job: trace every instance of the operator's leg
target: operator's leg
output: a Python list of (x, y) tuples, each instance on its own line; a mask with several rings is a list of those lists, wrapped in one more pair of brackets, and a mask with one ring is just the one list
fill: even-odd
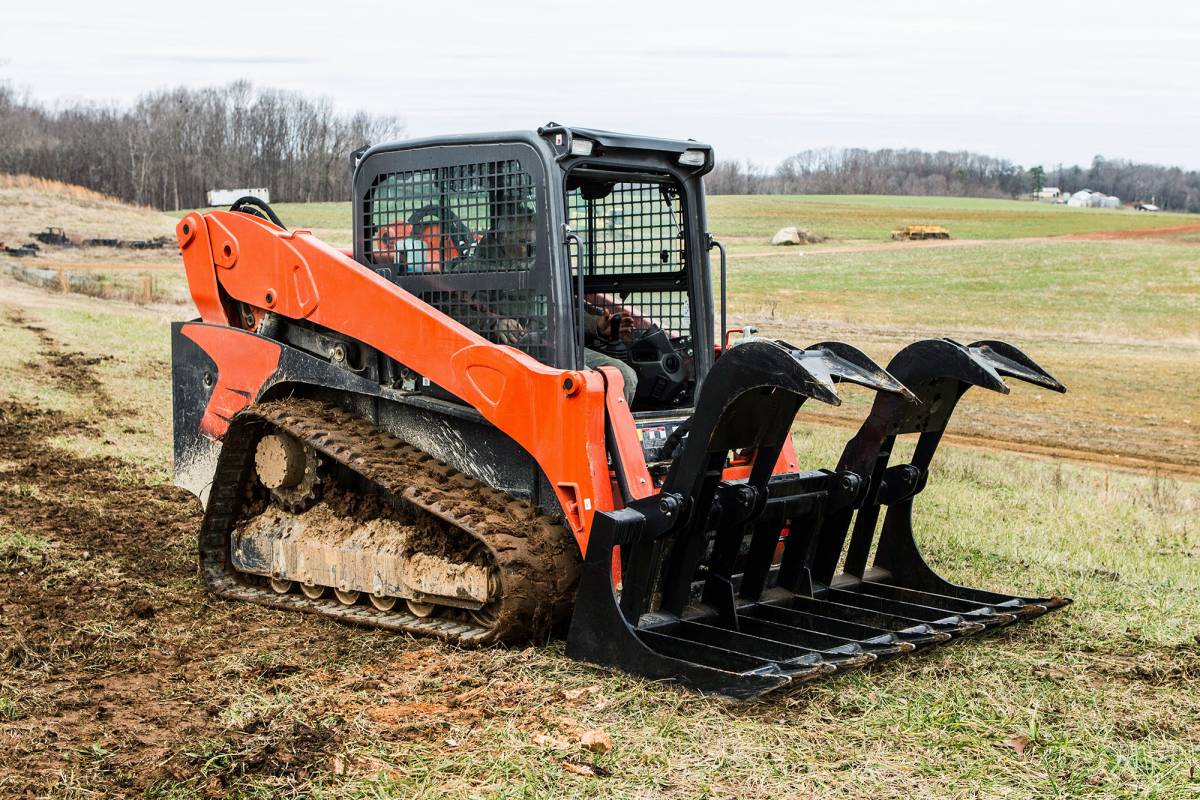
[(632, 405), (637, 383), (637, 373), (629, 364), (621, 360), (590, 349), (584, 349), (586, 367), (593, 369), (601, 367), (614, 367), (621, 372), (624, 384), (624, 396), (627, 404), (632, 410)]

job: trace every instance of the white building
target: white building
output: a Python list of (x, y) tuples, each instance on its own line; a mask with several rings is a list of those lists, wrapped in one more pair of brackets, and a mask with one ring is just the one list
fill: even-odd
[(1093, 193), (1089, 190), (1085, 189), (1073, 193), (1068, 199), (1067, 204), (1069, 207), (1080, 208), (1090, 207)]
[(1115, 196), (1106, 195), (1102, 193), (1085, 189), (1072, 194), (1067, 201), (1068, 207), (1085, 208), (1098, 208), (1119, 209), (1121, 205), (1120, 199)]
[(1061, 190), (1057, 187), (1045, 187), (1034, 193), (1034, 200), (1051, 201), (1056, 200), (1062, 196)]
[(230, 206), (240, 198), (247, 195), (255, 197), (269, 203), (270, 197), (268, 188), (217, 189), (207, 191), (207, 203), (209, 207)]

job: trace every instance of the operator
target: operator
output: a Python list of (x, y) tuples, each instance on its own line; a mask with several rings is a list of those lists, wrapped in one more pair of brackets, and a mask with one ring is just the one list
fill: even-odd
[[(516, 213), (493, 220), (493, 229), (482, 237), (476, 257), (493, 267), (501, 263), (519, 263), (531, 257), (535, 235), (533, 214), (523, 207)], [(635, 321), (628, 311), (622, 309), (616, 313), (608, 309), (590, 310), (585, 310), (583, 323), (586, 343), (603, 346), (619, 339), (628, 345), (632, 342), (636, 328)], [(584, 354), (585, 366), (589, 368), (612, 367), (620, 371), (624, 382), (623, 392), (627, 405), (632, 406), (638, 378), (636, 371), (627, 362), (585, 346)], [(496, 314), (491, 322), (493, 338), (501, 344), (517, 346), (527, 331), (520, 320)]]

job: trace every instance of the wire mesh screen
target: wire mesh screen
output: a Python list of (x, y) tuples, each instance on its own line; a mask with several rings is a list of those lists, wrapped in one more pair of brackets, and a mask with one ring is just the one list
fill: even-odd
[[(538, 254), (536, 185), (532, 174), (515, 158), (381, 173), (374, 180), (362, 203), (363, 251), (365, 263), (378, 268), (387, 267), (395, 282), (447, 315), (494, 343), (512, 345), (549, 364), (552, 359), (548, 297), (531, 290), (500, 288), (525, 279), (512, 273), (533, 272)], [(491, 287), (488, 274), (496, 276)]]
[(380, 174), (364, 200), (364, 253), (370, 265), (391, 267), (398, 274), (505, 272), (531, 269), (537, 251), (534, 220), (535, 193), (532, 175), (516, 160), (501, 160)]
[(568, 211), (571, 227), (578, 232), (583, 243), (585, 274), (591, 276), (649, 273), (656, 274), (681, 272), (685, 266), (681, 200), (678, 190), (669, 184), (633, 182), (618, 182), (602, 197), (594, 197), (601, 192), (589, 187), (574, 188), (568, 195)]
[(549, 304), (546, 296), (529, 290), (483, 290), (472, 292), (442, 291), (428, 291), (418, 294), (422, 300), (494, 343), (515, 346), (539, 360), (547, 361), (551, 353), (547, 325)]

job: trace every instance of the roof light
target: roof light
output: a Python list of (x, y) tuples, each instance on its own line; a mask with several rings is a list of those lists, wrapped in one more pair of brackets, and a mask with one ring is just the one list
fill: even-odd
[(591, 140), (580, 138), (573, 138), (570, 145), (570, 155), (586, 157), (592, 155), (594, 142)]
[(690, 149), (685, 151), (678, 157), (678, 163), (687, 166), (703, 166), (706, 161), (706, 151)]

